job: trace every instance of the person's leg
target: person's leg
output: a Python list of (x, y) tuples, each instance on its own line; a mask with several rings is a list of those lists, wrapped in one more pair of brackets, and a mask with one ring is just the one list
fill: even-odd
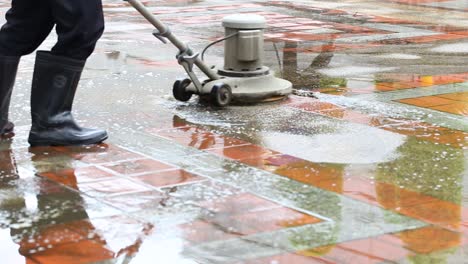
[(7, 21), (5, 25), (3, 25), (0, 31), (0, 55), (5, 56), (19, 57), (31, 53), (38, 48), (50, 33), (54, 25), (54, 22), (51, 15), (52, 11), (48, 3), (48, 0), (37, 0), (33, 1), (29, 0), (12, 0), (11, 8), (7, 12), (5, 16)]
[(57, 43), (52, 49), (51, 54), (61, 56), (78, 60), (86, 60), (93, 52), (96, 44), (104, 30), (104, 20), (101, 0), (49, 0), (52, 4), (52, 12), (56, 25), (56, 31), (59, 38)]
[(11, 96), (16, 76), (18, 64), (21, 56), (31, 53), (41, 44), (50, 32), (53, 27), (50, 10), (43, 0), (37, 0), (33, 1), (27, 0), (13, 0), (11, 7), (6, 14), (6, 23), (0, 30), (0, 137), (8, 137), (13, 135), (13, 123), (8, 120), (8, 114)]
[(10, 102), (18, 65), (19, 61), (19, 57), (7, 56), (0, 56), (0, 138), (6, 138), (14, 136), (14, 127), (13, 123), (9, 121), (9, 110)]
[(99, 143), (107, 139), (107, 133), (103, 130), (82, 128), (76, 124), (71, 113), (75, 94), (86, 60), (92, 53), (98, 40), (102, 34), (104, 26), (101, 0), (48, 0), (51, 5), (52, 13), (58, 35), (58, 42), (50, 52), (42, 51), (37, 53), (33, 79), (31, 98), (31, 105), (32, 125), (29, 137), (29, 142), (32, 146), (43, 145), (83, 145)]

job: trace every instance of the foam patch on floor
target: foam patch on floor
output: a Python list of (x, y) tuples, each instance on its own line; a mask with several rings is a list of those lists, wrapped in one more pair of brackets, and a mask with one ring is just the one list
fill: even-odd
[(430, 51), (445, 53), (468, 53), (468, 43), (464, 42), (466, 43), (445, 44), (434, 48)]
[(265, 145), (274, 150), (314, 162), (349, 164), (366, 164), (388, 162), (398, 158), (397, 148), (405, 142), (405, 136), (374, 128), (365, 128), (352, 131), (346, 130), (328, 134), (320, 134), (311, 136), (303, 135), (297, 135), (277, 132), (267, 133), (263, 136), (263, 141)]

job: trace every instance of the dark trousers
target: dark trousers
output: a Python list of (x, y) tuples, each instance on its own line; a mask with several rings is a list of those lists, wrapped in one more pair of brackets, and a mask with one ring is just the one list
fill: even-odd
[(31, 53), (36, 50), (50, 33), (55, 24), (58, 37), (56, 45), (51, 50), (52, 54), (80, 60), (84, 60), (88, 58), (94, 50), (96, 43), (103, 33), (104, 27), (104, 20), (101, 0), (12, 0), (12, 7), (6, 14), (7, 23), (0, 29), (0, 55), (7, 56), (21, 56)]

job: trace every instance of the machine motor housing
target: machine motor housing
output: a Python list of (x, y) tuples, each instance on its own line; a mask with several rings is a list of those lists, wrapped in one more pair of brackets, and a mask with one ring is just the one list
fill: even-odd
[(224, 68), (219, 70), (218, 74), (225, 76), (236, 77), (248, 77), (266, 75), (269, 73), (269, 69), (263, 65), (264, 59), (264, 30), (266, 27), (266, 21), (264, 17), (256, 15), (244, 14), (238, 14), (225, 17), (223, 20), (223, 25), (225, 28), (225, 37), (235, 35), (225, 40), (225, 57)]

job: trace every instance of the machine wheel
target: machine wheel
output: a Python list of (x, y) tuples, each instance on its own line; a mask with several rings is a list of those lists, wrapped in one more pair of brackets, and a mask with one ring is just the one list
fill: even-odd
[(212, 104), (219, 107), (225, 107), (229, 105), (232, 100), (232, 93), (231, 89), (228, 85), (221, 83), (213, 86), (210, 97), (211, 101)]
[(191, 84), (191, 80), (189, 79), (180, 79), (176, 81), (173, 86), (173, 95), (175, 99), (179, 101), (186, 102), (190, 100), (193, 94), (192, 92), (186, 91), (186, 88)]

